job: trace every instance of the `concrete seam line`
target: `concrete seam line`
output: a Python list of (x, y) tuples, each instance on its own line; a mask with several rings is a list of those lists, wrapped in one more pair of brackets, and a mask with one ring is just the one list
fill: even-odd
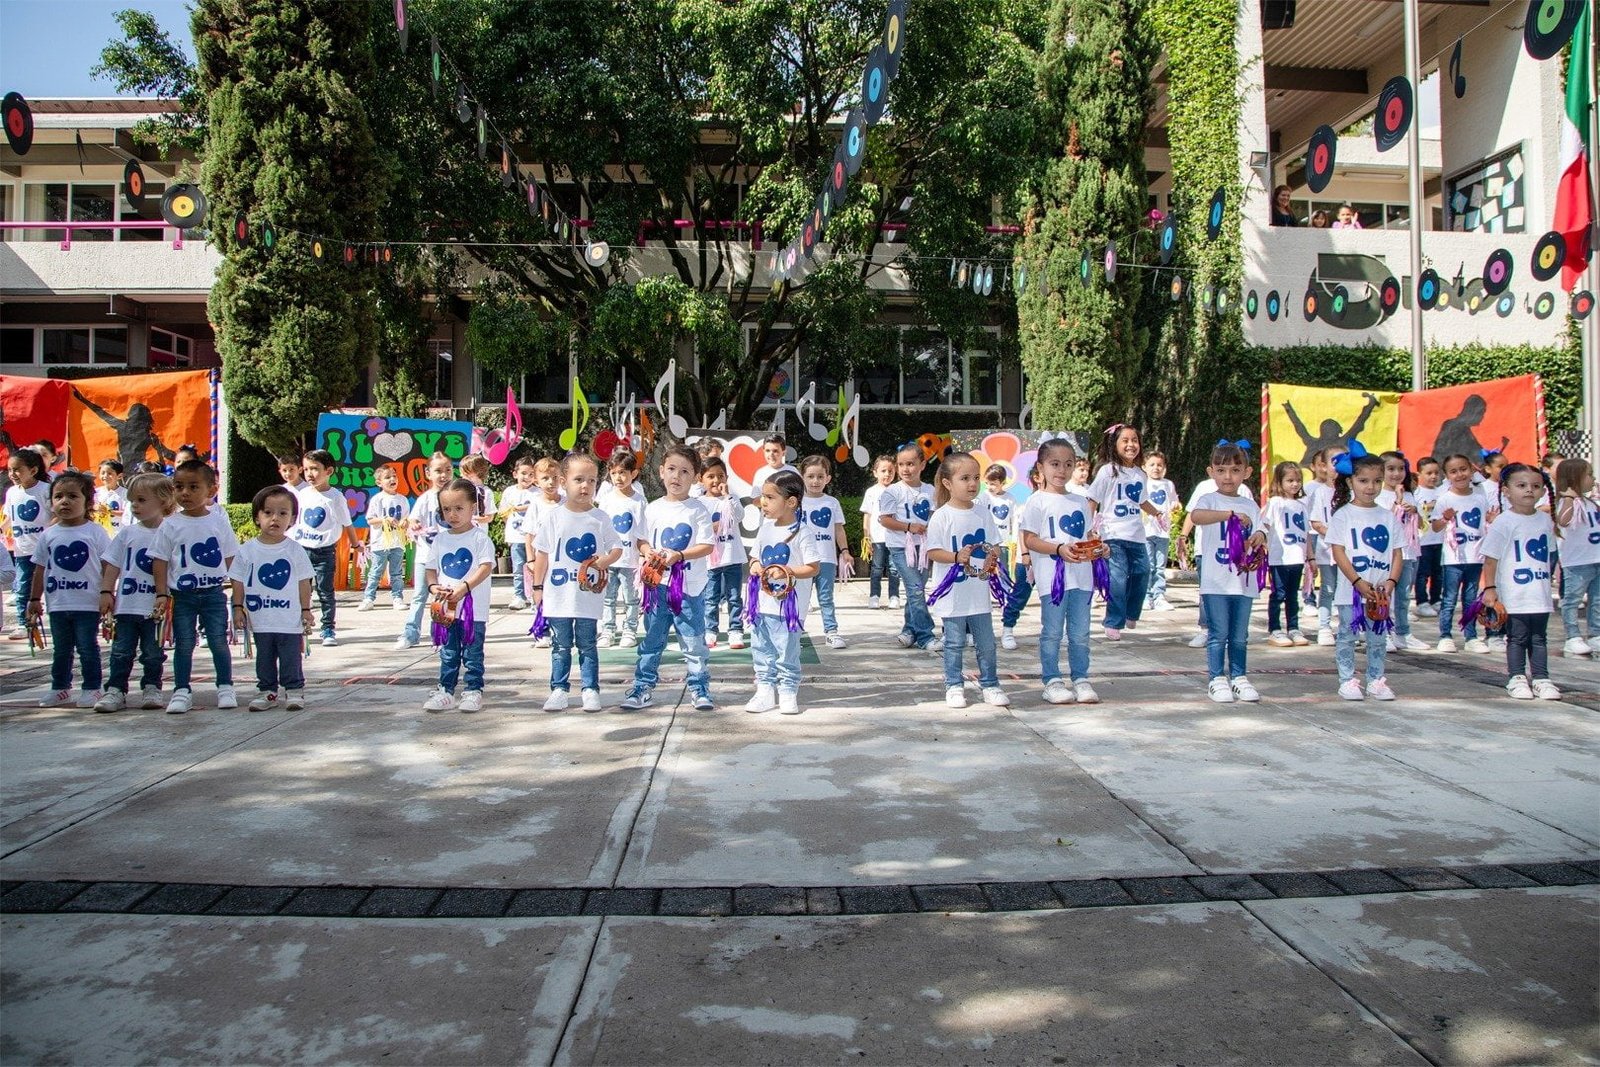
[[(651, 758), (638, 794), (638, 799), (615, 851), (615, 857), (611, 870), (601, 876), (606, 886), (615, 889), (633, 842), (635, 833), (652, 791), (669, 740), (676, 725), (678, 713), (688, 689), (688, 683), (685, 679), (656, 745), (656, 750)], [(608, 823), (607, 836), (609, 841), (611, 828)]]
[(602, 915), (595, 928), (578, 982), (575, 984), (569, 1005), (546, 1067), (552, 1067), (559, 1062), (571, 1062), (571, 1051), (568, 1046), (569, 1032), (575, 1019), (593, 967), (599, 944), (610, 918)]

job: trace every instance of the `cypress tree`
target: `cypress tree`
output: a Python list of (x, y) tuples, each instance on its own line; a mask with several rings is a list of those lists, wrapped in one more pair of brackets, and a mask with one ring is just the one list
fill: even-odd
[[(1143, 134), (1151, 99), (1150, 72), (1157, 49), (1142, 20), (1143, 0), (1056, 0), (1050, 14), (1047, 39), (1038, 74), (1042, 113), (1040, 163), (1022, 191), (1023, 238), (1018, 263), (1028, 271), (1027, 285), (1018, 301), (1019, 343), (1036, 426), (1093, 430), (1131, 410), (1134, 375), (1145, 344), (1134, 315), (1142, 291), (1136, 271), (1122, 269), (1108, 286), (1101, 265), (1107, 240), (1117, 240), (1120, 258), (1131, 258), (1134, 236), (1141, 229), (1147, 200)], [(1079, 278), (1081, 256), (1090, 258), (1090, 285)]]
[[(209, 202), (211, 239), (225, 257), (207, 303), (223, 360), (223, 388), (233, 416), (247, 441), (282, 450), (313, 430), (319, 413), (345, 400), (377, 348), (371, 265), (345, 266), (342, 243), (374, 237), (387, 186), (358, 86), (372, 82), (373, 64), (367, 5), (336, 0), (200, 0), (192, 20), (202, 89), (208, 101), (208, 125), (201, 184)], [(265, 248), (261, 228), (269, 222), (276, 230), (275, 247)], [(246, 218), (250, 234), (241, 242), (233, 231), (236, 217)], [(323, 259), (313, 257), (313, 238), (321, 238)]]

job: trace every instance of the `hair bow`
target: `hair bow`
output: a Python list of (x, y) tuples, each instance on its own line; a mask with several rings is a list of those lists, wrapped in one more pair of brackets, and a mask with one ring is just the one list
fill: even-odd
[(1332, 465), (1338, 474), (1348, 477), (1353, 474), (1355, 460), (1366, 457), (1369, 453), (1357, 439), (1350, 439), (1347, 451), (1334, 460)]
[(1244, 451), (1248, 452), (1250, 449), (1250, 442), (1246, 439), (1231, 440), (1224, 438), (1220, 438), (1216, 443), (1216, 447), (1235, 446)]
[(1105, 435), (1111, 435), (1119, 433), (1127, 425), (1122, 423), (1116, 423), (1107, 427), (1103, 432)]
[(1500, 449), (1494, 449), (1484, 448), (1480, 450), (1480, 455), (1483, 460), (1486, 461), (1491, 457), (1500, 453)]

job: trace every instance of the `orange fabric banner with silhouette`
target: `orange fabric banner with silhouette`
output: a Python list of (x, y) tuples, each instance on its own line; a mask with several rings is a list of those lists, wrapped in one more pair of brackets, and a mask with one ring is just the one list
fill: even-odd
[(42, 439), (50, 440), (59, 450), (65, 442), (68, 418), (69, 383), (63, 380), (16, 376), (0, 376), (0, 462), (6, 460), (13, 449), (32, 445)]
[(1398, 441), (1400, 450), (1413, 461), (1429, 454), (1441, 460), (1452, 454), (1464, 454), (1475, 463), (1480, 462), (1482, 450), (1502, 451), (1511, 461), (1538, 464), (1546, 446), (1542, 384), (1537, 375), (1530, 375), (1408, 393), (1401, 395)]
[(185, 444), (195, 445), (203, 458), (215, 463), (210, 455), (212, 404), (209, 370), (202, 370), (73, 380), (67, 431), (72, 463), (82, 469), (93, 471), (102, 459), (117, 458), (127, 467), (148, 460), (170, 466), (175, 449)]

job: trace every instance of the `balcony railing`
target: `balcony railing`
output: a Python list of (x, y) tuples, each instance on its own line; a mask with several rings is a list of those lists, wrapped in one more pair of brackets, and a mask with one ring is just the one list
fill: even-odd
[[(64, 231), (65, 236), (58, 242), (62, 251), (71, 251), (73, 231), (165, 230), (170, 229), (175, 231), (171, 246), (177, 250), (184, 247), (184, 231), (163, 221), (149, 220), (125, 221), (72, 221), (38, 220), (36, 221), (0, 222), (0, 233), (12, 231)], [(55, 238), (45, 237), (47, 241)]]

